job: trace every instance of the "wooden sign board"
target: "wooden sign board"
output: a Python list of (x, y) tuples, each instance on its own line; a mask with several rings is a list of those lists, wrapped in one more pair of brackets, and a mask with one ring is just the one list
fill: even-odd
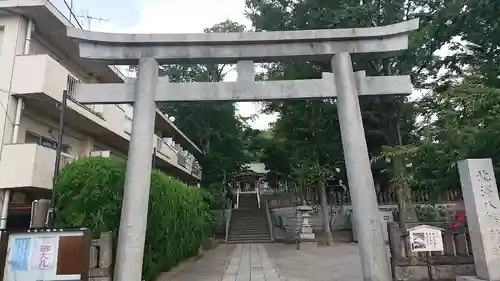
[(84, 228), (78, 229), (34, 229), (23, 231), (9, 231), (2, 233), (0, 244), (0, 275), (4, 281), (58, 280), (65, 281), (87, 281), (89, 270), (89, 257), (91, 237), (88, 231)]
[(413, 228), (409, 229), (409, 237), (411, 246), (411, 250), (415, 252), (426, 252), (443, 251), (442, 229), (441, 228), (425, 225), (421, 225)]

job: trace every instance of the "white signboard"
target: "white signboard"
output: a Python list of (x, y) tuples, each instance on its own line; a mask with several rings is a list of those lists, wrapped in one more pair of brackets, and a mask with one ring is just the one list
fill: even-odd
[(33, 268), (39, 270), (50, 270), (54, 268), (54, 264), (55, 256), (54, 251), (57, 246), (58, 241), (57, 237), (45, 237), (41, 238), (36, 238), (34, 248), (32, 259), (32, 264), (31, 262)]
[(8, 237), (7, 254), (4, 269), (3, 276), (0, 276), (0, 280), (7, 281), (32, 281), (39, 280), (62, 281), (72, 281), (82, 280), (81, 274), (57, 274), (59, 247), (59, 243), (60, 237), (75, 236), (82, 236), (85, 232), (76, 230), (74, 231), (48, 231), (11, 233)]
[(424, 252), (443, 251), (442, 229), (435, 227), (426, 225), (422, 225), (409, 229), (409, 237), (411, 246), (411, 250), (415, 252)]

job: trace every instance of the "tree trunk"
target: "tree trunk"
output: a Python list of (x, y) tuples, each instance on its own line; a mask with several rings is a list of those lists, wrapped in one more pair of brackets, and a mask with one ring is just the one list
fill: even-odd
[[(416, 217), (414, 210), (412, 207), (411, 198), (411, 192), (408, 186), (396, 186), (397, 189), (396, 193), (398, 202), (399, 216), (400, 226), (402, 229), (406, 229), (406, 223), (415, 219)], [(398, 157), (394, 157), (393, 161), (394, 167), (394, 175), (397, 177), (404, 177), (404, 170), (405, 168), (404, 163), (404, 159), (399, 156)]]
[(305, 195), (306, 197), (305, 191), (304, 182), (303, 178), (300, 178), (300, 187), (299, 185), (300, 193), (300, 205), (304, 204), (308, 204), (304, 202), (307, 200), (306, 199)]
[(326, 236), (326, 245), (330, 246), (331, 245), (333, 244), (333, 239), (331, 230), (330, 225), (329, 211), (329, 207), (327, 203), (326, 192), (324, 184), (321, 180), (318, 183), (318, 188), (320, 192), (320, 197), (322, 214), (324, 227), (324, 231)]

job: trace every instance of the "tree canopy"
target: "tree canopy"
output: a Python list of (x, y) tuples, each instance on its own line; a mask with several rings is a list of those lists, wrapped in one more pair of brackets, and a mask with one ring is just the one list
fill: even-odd
[[(375, 181), (386, 188), (397, 188), (396, 177), (405, 177), (410, 188), (431, 190), (460, 189), (455, 161), (469, 157), (492, 157), (497, 168), (500, 160), (499, 147), (499, 92), (500, 84), (499, 37), (500, 2), (492, 0), (255, 0), (246, 0), (246, 13), (252, 24), (251, 30), (260, 31), (366, 27), (385, 25), (415, 18), (420, 18), (420, 29), (410, 34), (408, 50), (395, 58), (369, 57), (353, 57), (353, 71), (365, 70), (369, 76), (409, 74), (416, 92), (410, 97), (402, 95), (362, 97), (360, 103), (370, 158), (374, 160), (372, 165)], [(221, 181), (225, 174), (230, 175), (249, 162), (264, 162), (275, 180), (273, 184), (285, 179), (297, 179), (298, 174), (305, 173), (323, 177), (336, 177), (346, 181), (341, 138), (335, 99), (297, 100), (264, 102), (263, 112), (278, 114), (278, 119), (265, 132), (251, 129), (244, 118), (239, 117), (234, 103), (211, 102), (163, 104), (162, 109), (176, 119), (175, 123), (206, 153), (202, 162), (204, 183), (213, 184)], [(263, 65), (265, 71), (256, 78), (266, 80), (308, 79), (321, 77), (321, 72), (331, 72), (330, 61), (288, 61)], [(175, 81), (221, 81), (231, 67), (227, 65), (162, 65), (162, 72)], [(205, 32), (232, 32), (245, 30), (244, 26), (228, 20), (209, 28)], [(390, 157), (391, 161), (374, 161)]]

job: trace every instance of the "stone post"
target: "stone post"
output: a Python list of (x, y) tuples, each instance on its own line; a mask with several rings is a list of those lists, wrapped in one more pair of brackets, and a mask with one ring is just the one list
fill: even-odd
[(378, 207), (369, 157), (359, 104), (358, 95), (350, 54), (346, 52), (337, 54), (332, 58), (332, 65), (337, 91), (337, 106), (343, 146), (351, 199), (355, 213), (355, 226), (357, 231), (364, 281), (386, 281), (391, 279), (387, 249), (383, 238), (380, 212)]
[(481, 280), (496, 281), (500, 280), (500, 202), (492, 163), (491, 159), (468, 159), (458, 162), (458, 166), (463, 196), (466, 210), (469, 233), (473, 250), (477, 277), (458, 277), (457, 280)]
[(148, 205), (152, 164), (155, 112), (156, 114), (155, 95), (158, 78), (158, 62), (152, 58), (140, 58), (139, 67), (135, 92), (134, 110), (127, 165), (120, 224), (114, 273), (114, 280), (121, 281), (142, 281), (142, 265), (147, 222)]
[(315, 235), (312, 228), (309, 223), (309, 219), (311, 216), (309, 212), (313, 211), (311, 206), (303, 205), (302, 205), (297, 207), (297, 226), (299, 233), (299, 237), (297, 237), (301, 240), (309, 240), (311, 241), (315, 239)]

